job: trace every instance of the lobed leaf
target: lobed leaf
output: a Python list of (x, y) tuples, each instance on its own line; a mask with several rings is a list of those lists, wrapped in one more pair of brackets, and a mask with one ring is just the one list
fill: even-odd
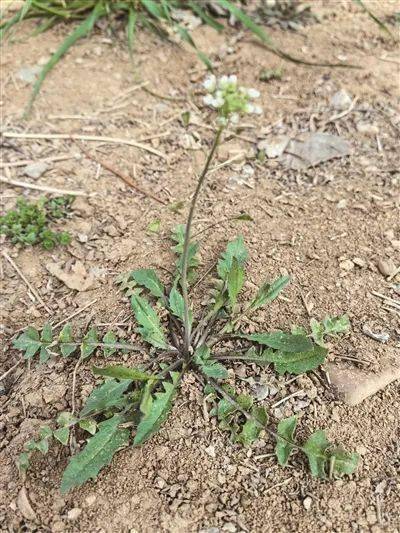
[(294, 435), (297, 423), (297, 416), (291, 416), (291, 417), (281, 420), (278, 425), (277, 430), (278, 436), (275, 451), (279, 465), (286, 466), (291, 452), (295, 446), (291, 443), (294, 441)]
[(217, 269), (219, 275), (221, 279), (226, 280), (230, 271), (232, 267), (233, 259), (235, 258), (237, 262), (239, 267), (243, 267), (248, 257), (248, 251), (244, 245), (244, 241), (242, 236), (238, 236), (235, 240), (227, 244), (226, 251), (225, 251), (218, 262)]
[(139, 269), (131, 272), (131, 277), (135, 280), (137, 284), (146, 288), (150, 291), (151, 294), (157, 298), (163, 298), (165, 291), (164, 286), (153, 269)]
[(126, 401), (123, 394), (131, 384), (131, 380), (124, 380), (119, 382), (114, 379), (110, 379), (101, 384), (101, 385), (92, 391), (80, 413), (80, 417), (85, 417), (102, 412), (114, 407), (121, 407)]
[(99, 424), (99, 430), (93, 437), (89, 439), (84, 449), (71, 459), (63, 475), (61, 483), (61, 492), (64, 494), (73, 488), (81, 485), (91, 478), (95, 478), (101, 469), (105, 466), (109, 465), (115, 453), (119, 450), (127, 445), (129, 441), (129, 429), (119, 427), (124, 419), (119, 415), (115, 415), (110, 419)]
[(333, 317), (328, 316), (324, 318), (322, 322), (318, 322), (316, 319), (312, 318), (310, 321), (310, 325), (314, 341), (321, 346), (325, 346), (324, 337), (348, 332), (350, 328), (350, 322), (348, 316), (345, 314), (341, 316)]
[(267, 282), (262, 285), (259, 290), (257, 294), (253, 300), (250, 305), (250, 309), (255, 310), (259, 308), (267, 303), (271, 302), (277, 298), (279, 294), (286, 286), (290, 281), (290, 276), (282, 276), (276, 280), (271, 284)]
[(72, 328), (70, 324), (66, 323), (60, 332), (59, 337), (59, 344), (61, 353), (63, 357), (67, 357), (75, 351), (77, 347), (77, 343), (73, 342)]
[(38, 330), (31, 326), (29, 326), (18, 338), (13, 341), (14, 348), (18, 349), (25, 352), (24, 357), (26, 359), (30, 359), (38, 352), (42, 345), (39, 334)]
[(268, 421), (268, 415), (264, 407), (257, 406), (253, 406), (250, 412), (254, 419), (248, 419), (244, 424), (240, 433), (237, 438), (238, 442), (241, 442), (243, 445), (248, 446), (255, 442), (259, 436), (261, 431)]
[(243, 286), (245, 273), (243, 267), (239, 265), (239, 263), (236, 257), (233, 257), (231, 267), (228, 273), (227, 277), (227, 281), (229, 300), (232, 310), (236, 303), (237, 297), (241, 290)]
[(204, 374), (209, 377), (217, 379), (224, 379), (228, 377), (228, 372), (224, 365), (210, 358), (210, 349), (206, 345), (202, 345), (196, 349), (194, 356), (194, 360)]
[(141, 327), (139, 328), (139, 332), (145, 341), (158, 348), (165, 349), (168, 347), (159, 319), (156, 313), (145, 298), (141, 297), (138, 295), (133, 295), (131, 298), (131, 304), (137, 321)]
[(115, 345), (117, 341), (117, 337), (112, 331), (108, 331), (104, 336), (102, 341), (105, 346), (102, 347), (104, 355), (105, 356), (107, 357), (113, 355), (116, 351)]
[(136, 446), (143, 443), (159, 430), (161, 426), (168, 416), (175, 398), (180, 379), (180, 374), (171, 372), (172, 382), (166, 381), (162, 383), (164, 390), (163, 392), (157, 392), (154, 397), (150, 407), (139, 422), (133, 444)]
[(263, 359), (273, 363), (276, 370), (279, 374), (283, 374), (286, 372), (294, 374), (300, 374), (314, 369), (324, 363), (328, 352), (327, 349), (317, 345), (316, 344), (312, 350), (305, 352), (299, 352), (265, 351), (263, 353)]
[(305, 352), (313, 349), (313, 344), (305, 335), (294, 335), (277, 331), (275, 332), (267, 333), (245, 334), (238, 334), (237, 336), (254, 342), (262, 345), (266, 345), (274, 349), (283, 351), (284, 352)]
[(81, 357), (84, 359), (88, 359), (95, 351), (99, 344), (97, 332), (94, 328), (90, 328), (86, 334), (83, 338), (81, 345)]

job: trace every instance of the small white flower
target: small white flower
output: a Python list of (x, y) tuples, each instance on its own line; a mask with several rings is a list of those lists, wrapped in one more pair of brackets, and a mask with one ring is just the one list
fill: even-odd
[(229, 76), (228, 77), (228, 83), (236, 86), (237, 84), (237, 76), (235, 75), (231, 75)]
[(230, 118), (231, 123), (236, 124), (238, 124), (240, 120), (239, 114), (237, 113), (233, 113)]
[(218, 82), (218, 87), (221, 89), (226, 89), (229, 83), (229, 81), (228, 76), (225, 75), (221, 77)]
[(250, 114), (254, 113), (254, 108), (253, 104), (249, 103), (247, 103), (244, 108), (244, 112)]
[(260, 93), (257, 89), (251, 88), (250, 87), (247, 91), (247, 95), (250, 96), (248, 97), (254, 99), (260, 97)]
[(213, 106), (214, 98), (211, 94), (208, 94), (204, 96), (203, 99), (204, 104), (209, 106)]
[(220, 126), (224, 126), (225, 127), (228, 123), (228, 122), (227, 118), (220, 116), (217, 119), (217, 121)]
[(212, 105), (216, 108), (219, 108), (223, 106), (225, 102), (224, 98), (221, 96), (216, 95), (216, 97), (215, 97)]
[(260, 115), (262, 114), (262, 110), (261, 106), (256, 105), (254, 106), (253, 107), (253, 113), (256, 114)]
[(209, 92), (214, 92), (214, 91), (216, 87), (216, 76), (213, 74), (212, 74), (206, 78), (203, 83), (203, 87)]

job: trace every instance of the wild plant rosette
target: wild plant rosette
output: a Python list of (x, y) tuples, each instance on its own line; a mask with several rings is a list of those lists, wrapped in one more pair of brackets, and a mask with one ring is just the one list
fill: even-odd
[[(294, 328), (290, 331), (265, 331), (249, 334), (243, 328), (245, 322), (261, 307), (272, 304), (290, 281), (290, 276), (281, 276), (274, 280), (266, 280), (246, 303), (240, 295), (245, 282), (248, 253), (242, 235), (228, 243), (213, 270), (210, 297), (203, 312), (196, 316), (188, 288), (195, 280), (200, 262), (198, 256), (199, 244), (191, 239), (191, 226), (198, 197), (224, 130), (230, 122), (237, 123), (244, 114), (261, 114), (261, 108), (252, 102), (260, 96), (256, 89), (247, 89), (238, 85), (236, 76), (223, 76), (218, 79), (212, 75), (205, 80), (204, 88), (208, 91), (203, 101), (218, 113), (218, 126), (192, 198), (186, 224), (178, 225), (173, 232), (173, 250), (177, 257), (175, 271), (166, 285), (154, 269), (146, 268), (136, 269), (118, 278), (121, 287), (129, 298), (140, 343), (135, 346), (120, 339), (111, 331), (102, 334), (94, 328), (89, 329), (83, 338), (76, 338), (69, 323), (57, 334), (49, 323), (40, 331), (30, 326), (14, 342), (14, 347), (24, 351), (26, 360), (37, 356), (43, 364), (52, 356), (70, 357), (79, 353), (77, 366), (96, 354), (115, 359), (111, 365), (93, 367), (94, 374), (105, 379), (92, 392), (79, 412), (61, 413), (53, 424), (42, 428), (37, 439), (26, 442), (19, 460), (20, 470), (27, 470), (33, 452), (47, 453), (50, 441), (55, 440), (67, 446), (71, 439), (70, 430), (75, 427), (86, 434), (86, 444), (69, 462), (61, 482), (61, 491), (66, 492), (97, 476), (100, 470), (109, 464), (117, 451), (129, 445), (140, 446), (162, 428), (181, 392), (182, 379), (189, 373), (196, 379), (204, 393), (205, 402), (211, 403), (209, 414), (215, 417), (220, 429), (228, 432), (233, 443), (250, 446), (263, 434), (269, 435), (276, 440), (275, 452), (279, 464), (286, 467), (293, 453), (300, 452), (307, 458), (312, 475), (320, 478), (337, 477), (355, 472), (359, 456), (332, 444), (323, 430), (314, 431), (306, 440), (296, 438), (297, 416), (271, 421), (267, 406), (246, 392), (237, 389), (233, 364), (238, 363), (267, 367), (278, 374), (296, 375), (314, 371), (325, 362), (328, 352), (324, 338), (347, 332), (349, 325), (347, 316), (327, 318), (321, 323), (311, 322), (311, 334), (301, 328)], [(120, 353), (130, 351), (146, 354), (144, 362), (134, 367), (120, 364)], [(238, 216), (237, 220), (252, 220)]]

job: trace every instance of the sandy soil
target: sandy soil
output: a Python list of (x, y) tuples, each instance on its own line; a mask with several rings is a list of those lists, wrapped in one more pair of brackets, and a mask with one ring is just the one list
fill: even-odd
[[(312, 59), (344, 60), (361, 65), (362, 69), (307, 68), (285, 62), (258, 46), (248, 33), (231, 32), (223, 37), (204, 27), (194, 31), (199, 45), (215, 58), (219, 73), (237, 73), (245, 85), (260, 89), (264, 116), (248, 122), (242, 130), (227, 136), (219, 150), (217, 164), (236, 159), (212, 172), (201, 198), (196, 220), (196, 231), (243, 211), (253, 216), (253, 223), (224, 222), (201, 234), (201, 268), (206, 272), (228, 240), (242, 232), (251, 253), (245, 296), (264, 280), (289, 271), (294, 280), (284, 297), (254, 318), (260, 329), (289, 328), (291, 324), (307, 325), (310, 315), (317, 318), (348, 312), (353, 332), (332, 345), (329, 358), (345, 368), (359, 367), (375, 373), (389, 362), (399, 364), (399, 312), (371, 292), (395, 299), (399, 289), (399, 274), (388, 281), (378, 269), (378, 261), (391, 259), (398, 266), (400, 258), (398, 118), (399, 79), (397, 50), (362, 13), (347, 1), (314, 4), (324, 19), (293, 34), (272, 27), (269, 31), (285, 49)], [(360, 469), (349, 479), (326, 482), (312, 479), (302, 458), (295, 456), (287, 469), (279, 468), (272, 454), (273, 444), (266, 435), (250, 450), (234, 445), (205, 418), (199, 385), (186, 379), (180, 399), (162, 431), (141, 449), (124, 449), (96, 481), (61, 497), (58, 486), (69, 452), (54, 445), (46, 459), (38, 457), (24, 480), (20, 478), (14, 462), (25, 441), (60, 411), (70, 409), (73, 360), (53, 360), (47, 366), (16, 367), (3, 382), (0, 424), (0, 523), (3, 531), (111, 531), (154, 532), (283, 531), (394, 532), (400, 530), (399, 385), (394, 383), (354, 408), (344, 405), (326, 383), (326, 374), (279, 378), (269, 369), (234, 367), (241, 379), (251, 376), (273, 385), (279, 392), (264, 401), (278, 418), (300, 412), (300, 436), (325, 427), (330, 438), (361, 454)], [(205, 70), (191, 51), (160, 43), (154, 36), (142, 31), (137, 40), (136, 69), (132, 68), (125, 45), (96, 31), (91, 38), (78, 43), (46, 80), (29, 122), (20, 118), (31, 88), (17, 77), (21, 68), (43, 62), (68, 31), (60, 26), (41, 36), (6, 44), (2, 52), (2, 131), (96, 135), (137, 140), (164, 154), (165, 158), (122, 144), (84, 142), (85, 149), (134, 178), (138, 185), (169, 204), (185, 203), (178, 213), (137, 192), (82, 153), (78, 142), (55, 139), (5, 139), (3, 163), (65, 155), (64, 160), (50, 162), (38, 184), (98, 194), (75, 202), (73, 215), (64, 226), (74, 237), (70, 247), (49, 252), (2, 245), (51, 309), (51, 315), (29, 297), (26, 287), (9, 263), (3, 260), (1, 275), (4, 350), (0, 357), (2, 373), (17, 363), (20, 354), (10, 346), (13, 337), (23, 326), (61, 320), (87, 305), (87, 309), (71, 321), (78, 332), (97, 324), (113, 323), (125, 338), (136, 339), (128, 305), (114, 283), (116, 274), (144, 266), (171, 267), (170, 228), (184, 221), (196, 177), (212, 138), (211, 116), (201, 105), (197, 93)], [(255, 158), (257, 144), (264, 139), (323, 129), (351, 141), (351, 155), (302, 171), (285, 170), (280, 162), (271, 158), (260, 164)], [(95, 279), (88, 291), (74, 292), (48, 273), (47, 263), (70, 265), (80, 260)], [(353, 109), (341, 118), (329, 120), (336, 112), (329, 106), (333, 94), (343, 87), (356, 102)], [(95, 383), (88, 363), (78, 372), (76, 399), (79, 408)], [(3, 186), (3, 210), (11, 208), (20, 192), (33, 199), (40, 193)], [(283, 80), (264, 83), (258, 80), (262, 68), (284, 67)], [(32, 182), (22, 167), (2, 165), (4, 177)], [(362, 333), (366, 324), (374, 332), (388, 332), (391, 338), (384, 345)], [(35, 516), (30, 518), (18, 495), (24, 486)], [(200, 305), (209, 287), (208, 281), (195, 290), (194, 299)], [(156, 218), (161, 220), (161, 231), (154, 235), (146, 229)], [(179, 116), (189, 109), (193, 123), (185, 129)], [(387, 14), (395, 12), (395, 2), (375, 6)], [(296, 391), (304, 391), (275, 408), (271, 405)], [(151, 95), (140, 86), (142, 82), (159, 96)], [(34, 26), (27, 22), (21, 31), (28, 32)]]

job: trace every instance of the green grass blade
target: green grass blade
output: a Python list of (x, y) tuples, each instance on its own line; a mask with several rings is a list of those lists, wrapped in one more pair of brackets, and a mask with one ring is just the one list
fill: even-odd
[(105, 11), (103, 6), (99, 3), (98, 3), (90, 14), (63, 42), (43, 68), (36, 82), (35, 82), (31, 96), (24, 114), (24, 118), (30, 113), (33, 104), (47, 75), (60, 59), (76, 41), (85, 36), (91, 31), (97, 19), (104, 15)]
[(21, 13), (22, 9), (16, 13), (11, 19), (0, 24), (0, 41), (4, 38), (5, 34), (16, 24), (20, 22)]
[(126, 28), (127, 33), (128, 47), (131, 60), (132, 60), (133, 56), (134, 42), (135, 36), (135, 32), (137, 20), (137, 13), (131, 5), (129, 8), (128, 16), (128, 20)]
[(159, 20), (165, 19), (166, 18), (165, 14), (162, 9), (155, 1), (151, 0), (141, 0), (141, 3), (145, 9), (149, 12), (150, 15)]
[(189, 0), (188, 5), (192, 11), (200, 17), (204, 23), (215, 29), (215, 30), (219, 32), (223, 30), (225, 26), (221, 24), (205, 11), (204, 10), (196, 1), (190, 1)]
[(179, 34), (183, 41), (184, 41), (191, 45), (195, 50), (200, 60), (206, 65), (209, 70), (213, 70), (213, 67), (211, 62), (207, 55), (200, 51), (197, 47), (193, 39), (190, 34), (186, 29), (181, 26), (177, 24), (176, 26), (175, 26), (178, 31)]
[(353, 0), (354, 2), (355, 3), (363, 9), (365, 13), (367, 13), (370, 18), (385, 32), (393, 39), (396, 40), (395, 36), (394, 35), (383, 21), (378, 17), (364, 4), (363, 0)]

